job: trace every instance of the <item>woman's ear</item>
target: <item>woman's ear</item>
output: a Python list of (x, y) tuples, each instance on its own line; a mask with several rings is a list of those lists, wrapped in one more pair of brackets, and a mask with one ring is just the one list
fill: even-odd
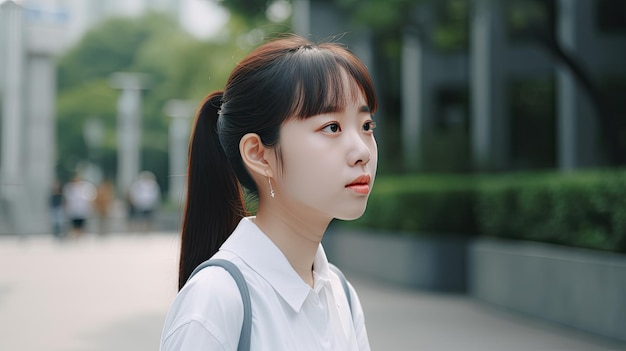
[(270, 163), (267, 157), (269, 150), (263, 144), (259, 136), (254, 133), (248, 133), (241, 138), (239, 148), (244, 165), (247, 167), (249, 171), (257, 174), (263, 177), (273, 177), (273, 172)]

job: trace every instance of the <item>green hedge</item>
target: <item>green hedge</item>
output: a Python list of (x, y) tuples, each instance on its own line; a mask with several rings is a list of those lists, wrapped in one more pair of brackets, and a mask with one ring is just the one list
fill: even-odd
[(473, 211), (475, 187), (472, 177), (445, 175), (407, 175), (405, 176), (385, 176), (377, 178), (365, 213), (359, 220), (347, 223), (353, 225), (379, 229), (436, 235), (443, 233), (450, 234), (474, 234), (477, 228)]
[(451, 175), (428, 175), (382, 176), (377, 179), (365, 213), (361, 219), (349, 224), (358, 226), (395, 231), (411, 232), (420, 235), (472, 234), (556, 243), (565, 245), (613, 251), (626, 252), (626, 171), (621, 170), (567, 173), (531, 173), (475, 176)]
[(565, 174), (530, 174), (499, 176), (480, 180), (475, 208), (479, 225), (479, 231), (482, 235), (548, 242), (572, 246), (621, 252), (626, 252), (626, 171), (610, 171), (580, 172)]

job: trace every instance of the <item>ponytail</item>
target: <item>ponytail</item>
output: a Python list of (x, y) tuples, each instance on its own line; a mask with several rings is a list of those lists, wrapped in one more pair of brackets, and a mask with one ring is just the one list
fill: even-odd
[(183, 286), (195, 267), (215, 254), (245, 215), (245, 210), (242, 191), (236, 176), (224, 153), (216, 132), (216, 127), (223, 91), (217, 91), (206, 97), (195, 119), (193, 131), (190, 139), (187, 182), (187, 195), (182, 228), (181, 247), (179, 269), (179, 290)]

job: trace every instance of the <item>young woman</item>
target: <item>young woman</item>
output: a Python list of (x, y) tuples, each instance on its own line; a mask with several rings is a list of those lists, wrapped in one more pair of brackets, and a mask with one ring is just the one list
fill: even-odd
[[(251, 350), (370, 350), (363, 313), (357, 294), (350, 284), (345, 291), (338, 274), (331, 270), (320, 241), (332, 218), (351, 220), (362, 216), (373, 183), (377, 165), (377, 147), (373, 134), (375, 124), (372, 116), (377, 106), (372, 81), (364, 64), (344, 47), (332, 43), (316, 44), (295, 35), (268, 42), (255, 50), (236, 66), (223, 91), (214, 92), (205, 99), (196, 117), (189, 153), (188, 192), (182, 235), (178, 294), (167, 316), (161, 342), (161, 350), (237, 350), (244, 317), (242, 296), (232, 276), (221, 267), (207, 267), (187, 281), (194, 268), (211, 257), (228, 260), (238, 266), (248, 285), (252, 309)], [(246, 217), (241, 185), (259, 198), (256, 217)]]

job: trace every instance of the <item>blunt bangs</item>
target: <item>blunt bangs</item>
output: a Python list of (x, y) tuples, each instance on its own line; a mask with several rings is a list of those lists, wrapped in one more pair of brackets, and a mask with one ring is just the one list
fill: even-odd
[(291, 91), (291, 101), (287, 119), (293, 118), (304, 119), (316, 115), (343, 111), (348, 104), (355, 103), (362, 94), (369, 109), (372, 114), (377, 110), (377, 103), (372, 82), (366, 67), (355, 57), (346, 50), (334, 44), (322, 44), (318, 46), (303, 46), (295, 50), (292, 56), (286, 58), (287, 74), (292, 76), (294, 86)]

